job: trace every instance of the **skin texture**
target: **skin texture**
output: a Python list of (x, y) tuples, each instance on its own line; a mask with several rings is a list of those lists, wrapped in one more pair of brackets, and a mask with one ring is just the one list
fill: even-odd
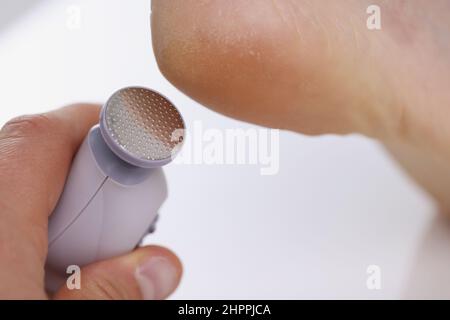
[[(343, 0), (318, 1), (312, 0), (152, 0), (152, 30), (154, 51), (160, 68), (165, 77), (181, 90), (207, 107), (232, 117), (270, 127), (285, 129), (309, 135), (360, 133), (381, 141), (404, 166), (439, 202), (444, 210), (450, 210), (450, 96), (450, 0), (393, 0), (389, 1)], [(374, 3), (381, 7), (382, 29), (378, 31), (368, 30), (366, 9)]]
[[(99, 105), (72, 105), (46, 114), (20, 117), (9, 121), (0, 132), (0, 220), (0, 299), (44, 299), (48, 298), (44, 288), (44, 267), (47, 251), (47, 231), (48, 217), (53, 210), (61, 194), (72, 159), (91, 126), (98, 123)], [(181, 277), (182, 270), (180, 260), (168, 250), (160, 247), (152, 246), (138, 249), (128, 255), (92, 264), (81, 270), (81, 290), (68, 290), (65, 286), (55, 295), (55, 299), (142, 299), (142, 294), (134, 276), (139, 265), (151, 258), (165, 258), (175, 271), (175, 279), (171, 288), (165, 288), (164, 293), (153, 298), (162, 300), (175, 289)]]

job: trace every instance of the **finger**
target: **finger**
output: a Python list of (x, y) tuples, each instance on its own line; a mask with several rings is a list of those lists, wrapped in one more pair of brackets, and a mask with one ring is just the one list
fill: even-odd
[(80, 274), (81, 278), (79, 289), (75, 289), (71, 286), (63, 285), (53, 298), (58, 299), (95, 299), (118, 300), (126, 299), (138, 300), (142, 299), (149, 300), (158, 300), (167, 298), (177, 287), (180, 281), (182, 272), (182, 267), (180, 261), (173, 253), (166, 249), (154, 246), (150, 246), (138, 249), (127, 255), (100, 262), (95, 263), (82, 269)]
[(24, 297), (25, 291), (31, 297), (43, 294), (44, 265), (47, 249), (47, 230), (48, 216), (54, 208), (61, 192), (74, 155), (90, 128), (98, 121), (99, 106), (86, 104), (71, 106), (40, 115), (24, 116), (9, 121), (0, 131), (0, 204), (0, 297)]

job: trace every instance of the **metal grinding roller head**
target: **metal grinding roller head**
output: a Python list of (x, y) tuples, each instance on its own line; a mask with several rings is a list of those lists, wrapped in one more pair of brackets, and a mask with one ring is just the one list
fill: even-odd
[(139, 87), (128, 87), (115, 92), (104, 105), (100, 114), (100, 123), (91, 129), (75, 157), (60, 200), (49, 221), (49, 251), (46, 264), (46, 287), (51, 292), (56, 290), (64, 282), (68, 266), (77, 265), (81, 267), (96, 261), (124, 254), (134, 249), (141, 241), (143, 236), (153, 229), (158, 216), (158, 211), (167, 197), (167, 186), (162, 167), (170, 162), (179, 150), (183, 142), (185, 125), (181, 115), (177, 109), (167, 98), (152, 90)]
[(143, 88), (126, 88), (118, 91), (108, 100), (101, 112), (100, 126), (102, 135), (109, 147), (121, 158), (125, 161), (140, 167), (149, 168), (161, 166), (170, 162), (179, 145), (183, 140), (184, 123), (180, 113), (171, 102), (160, 94), (151, 90)]

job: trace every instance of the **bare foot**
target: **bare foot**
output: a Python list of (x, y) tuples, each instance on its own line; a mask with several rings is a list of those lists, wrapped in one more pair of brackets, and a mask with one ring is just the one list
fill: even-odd
[[(154, 49), (161, 71), (178, 88), (208, 107), (233, 117), (271, 127), (281, 128), (307, 134), (344, 133), (359, 132), (382, 141), (416, 179), (434, 195), (446, 209), (450, 209), (450, 0), (369, 0), (325, 1), (311, 0), (153, 0), (152, 27)], [(366, 23), (368, 16), (366, 10), (372, 3), (381, 6), (381, 30), (369, 30)]]

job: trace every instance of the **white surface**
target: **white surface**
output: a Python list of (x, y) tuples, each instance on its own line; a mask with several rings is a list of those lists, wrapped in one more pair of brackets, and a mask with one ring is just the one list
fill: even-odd
[[(281, 133), (280, 173), (275, 176), (259, 176), (259, 168), (251, 166), (172, 165), (167, 168), (170, 196), (163, 209), (157, 232), (149, 241), (169, 246), (183, 258), (185, 269), (184, 281), (173, 298), (365, 298), (450, 297), (450, 277), (447, 271), (450, 261), (450, 226), (438, 221), (432, 202), (402, 173), (377, 144), (360, 137), (339, 138), (335, 137), (310, 138), (290, 133)], [(40, 112), (75, 101), (103, 101), (119, 87), (136, 84), (150, 87), (165, 93), (181, 110), (189, 126), (195, 120), (202, 120), (206, 127), (234, 128), (251, 126), (218, 115), (200, 106), (177, 91), (160, 75), (152, 54), (149, 23), (150, 5), (148, 0), (133, 0), (61, 1), (45, 1), (0, 32), (0, 69), (1, 123), (18, 114)], [(369, 291), (366, 286), (366, 267), (372, 264), (380, 265), (382, 273), (382, 290)], [(82, 13), (81, 30), (72, 30), (66, 26), (67, 8), (71, 4), (79, 5)]]

